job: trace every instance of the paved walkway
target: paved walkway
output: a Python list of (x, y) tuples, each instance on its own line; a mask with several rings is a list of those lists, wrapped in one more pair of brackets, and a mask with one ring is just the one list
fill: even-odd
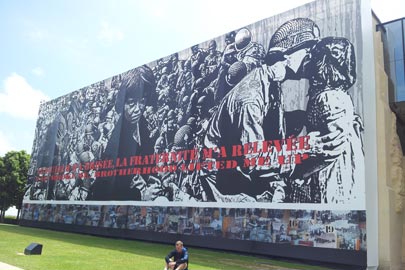
[(0, 262), (0, 270), (24, 270), (22, 269), (17, 267), (4, 263)]

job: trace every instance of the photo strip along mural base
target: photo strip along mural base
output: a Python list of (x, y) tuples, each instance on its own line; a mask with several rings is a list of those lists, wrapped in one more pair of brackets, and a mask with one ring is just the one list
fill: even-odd
[[(317, 1), (230, 32), (224, 35), (102, 81), (42, 104), (39, 112), (23, 209), (23, 224), (54, 224), (54, 228), (69, 224), (76, 227), (109, 228), (126, 231), (149, 231), (154, 239), (162, 239), (161, 234), (189, 237), (192, 244), (203, 246), (207, 238), (230, 240), (229, 249), (239, 250), (232, 240), (283, 245), (291, 250), (299, 246), (307, 247), (304, 258), (331, 261), (338, 259), (317, 257), (318, 250), (353, 254), (355, 265), (364, 265), (366, 256), (365, 171), (363, 143), (363, 37), (361, 22), (360, 1)], [(274, 255), (273, 250), (259, 250), (252, 247), (249, 252)], [(297, 257), (287, 252), (278, 256)]]

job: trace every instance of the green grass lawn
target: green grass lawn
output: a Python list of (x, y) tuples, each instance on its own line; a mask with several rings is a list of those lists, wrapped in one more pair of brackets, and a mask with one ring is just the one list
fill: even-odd
[[(120, 270), (147, 270), (164, 269), (164, 257), (175, 245), (158, 244), (140, 241), (106, 238), (72, 233), (68, 233), (4, 224), (0, 224), (0, 261), (28, 270), (105, 270), (109, 269)], [(326, 269), (315, 266), (309, 266), (276, 261), (258, 257), (194, 248), (189, 248), (190, 256), (190, 270), (201, 270), (228, 269), (237, 270), (260, 269)], [(32, 241), (43, 244), (42, 255), (35, 255), (27, 256), (23, 255), (25, 249)]]

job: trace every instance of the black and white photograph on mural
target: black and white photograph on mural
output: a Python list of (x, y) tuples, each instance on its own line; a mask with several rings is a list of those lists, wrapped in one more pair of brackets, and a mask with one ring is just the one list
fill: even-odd
[[(327, 12), (319, 16), (311, 16), (311, 4), (232, 31), (226, 34), (83, 88), (54, 100), (41, 104), (37, 123), (25, 201), (113, 201), (150, 202), (154, 205), (181, 206), (183, 201), (197, 207), (199, 203), (218, 203), (222, 207), (232, 204), (251, 204), (275, 208), (281, 204), (288, 204), (291, 209), (296, 205), (328, 205), (360, 210), (365, 208), (365, 176), (363, 142), (362, 66), (361, 37), (361, 25), (353, 23), (350, 28), (337, 24), (336, 18), (327, 18)], [(359, 3), (355, 1), (340, 8), (342, 16), (350, 16), (351, 20), (360, 21)], [(322, 2), (316, 8), (323, 9), (327, 2)], [(114, 222), (106, 219), (105, 223)]]

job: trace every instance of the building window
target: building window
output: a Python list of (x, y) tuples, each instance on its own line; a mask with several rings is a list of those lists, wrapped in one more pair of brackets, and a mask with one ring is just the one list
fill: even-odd
[(405, 18), (401, 18), (396, 20), (377, 25), (377, 31), (382, 31), (382, 36), (384, 48), (385, 70), (389, 78), (389, 91), (390, 103), (405, 102), (405, 63), (404, 59), (405, 53)]

